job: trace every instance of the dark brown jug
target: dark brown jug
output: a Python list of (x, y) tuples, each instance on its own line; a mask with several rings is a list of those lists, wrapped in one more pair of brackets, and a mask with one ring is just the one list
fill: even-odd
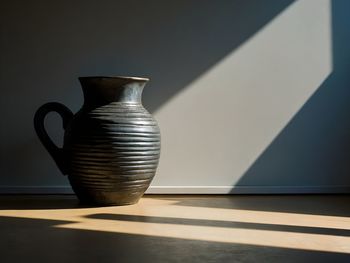
[[(45, 104), (38, 109), (34, 118), (34, 124), (37, 135), (54, 160), (63, 174), (67, 174), (72, 188), (82, 203), (101, 205), (123, 205), (136, 203), (142, 196), (149, 186), (155, 174), (158, 164), (160, 153), (160, 133), (158, 125), (149, 112), (142, 106), (141, 99), (142, 91), (148, 79), (131, 77), (79, 77), (84, 95), (84, 103), (82, 107), (75, 115), (64, 105), (54, 102)], [(52, 111), (57, 112), (63, 118), (63, 127), (65, 131), (63, 148), (58, 148), (49, 137), (44, 126), (45, 116)]]

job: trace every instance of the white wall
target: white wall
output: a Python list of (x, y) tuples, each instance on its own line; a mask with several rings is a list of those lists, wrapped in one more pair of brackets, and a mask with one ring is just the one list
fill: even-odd
[[(1, 48), (3, 55), (0, 60), (1, 110), (3, 117), (1, 132), (1, 172), (0, 183), (2, 191), (67, 191), (67, 178), (60, 175), (53, 162), (38, 141), (32, 127), (32, 118), (37, 107), (48, 101), (61, 101), (76, 111), (82, 103), (82, 96), (76, 77), (82, 75), (130, 75), (149, 76), (152, 80), (144, 94), (144, 104), (158, 119), (162, 133), (162, 152), (159, 170), (149, 192), (209, 193), (350, 192), (350, 102), (350, 79), (347, 74), (350, 52), (347, 47), (350, 39), (348, 28), (350, 21), (345, 11), (350, 5), (348, 1), (313, 0), (259, 1), (203, 1), (200, 6), (197, 1), (151, 1), (146, 4), (141, 1), (105, 1), (102, 6), (96, 1), (47, 3), (43, 1), (10, 1), (1, 11)], [(48, 129), (57, 142), (62, 137), (59, 118), (52, 116), (48, 122)]]

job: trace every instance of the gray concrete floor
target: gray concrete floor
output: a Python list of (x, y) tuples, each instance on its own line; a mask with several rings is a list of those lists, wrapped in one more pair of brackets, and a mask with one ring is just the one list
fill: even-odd
[(0, 196), (0, 262), (180, 262), (310, 262), (350, 262), (350, 195), (344, 195), (230, 195), (220, 196), (206, 195), (147, 195), (136, 205), (117, 207), (81, 207), (73, 196), (12, 196)]

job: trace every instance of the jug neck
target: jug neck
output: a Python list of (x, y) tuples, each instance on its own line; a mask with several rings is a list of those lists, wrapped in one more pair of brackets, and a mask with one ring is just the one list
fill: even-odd
[(96, 107), (108, 104), (114, 102), (140, 104), (141, 100), (142, 92), (145, 84), (150, 80), (146, 78), (128, 77), (111, 77), (97, 76), (95, 77), (80, 77), (79, 80), (82, 86), (83, 91), (84, 95), (84, 107)]

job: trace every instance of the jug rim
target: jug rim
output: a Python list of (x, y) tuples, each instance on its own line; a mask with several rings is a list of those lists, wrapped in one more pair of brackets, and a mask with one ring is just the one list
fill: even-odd
[(125, 76), (82, 76), (84, 77), (79, 77), (79, 79), (111, 79), (121, 79), (126, 80), (143, 81), (148, 81), (151, 79), (143, 77)]

